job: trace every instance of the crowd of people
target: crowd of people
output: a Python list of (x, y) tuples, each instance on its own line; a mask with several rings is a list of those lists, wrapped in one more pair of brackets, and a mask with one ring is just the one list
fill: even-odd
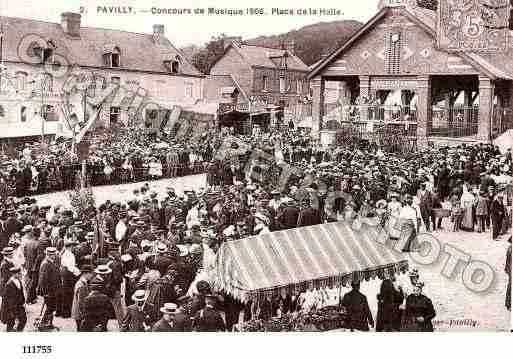
[[(208, 163), (212, 158), (213, 151), (219, 138), (215, 135), (201, 137), (192, 145), (190, 139), (168, 141), (143, 133), (141, 129), (131, 129), (113, 134), (104, 134), (95, 138), (86, 155), (86, 171), (89, 183), (94, 186), (126, 183), (185, 176), (204, 172)], [(8, 195), (20, 197), (72, 189), (76, 184), (76, 178), (81, 174), (82, 162), (77, 153), (72, 151), (71, 140), (62, 142), (52, 142), (46, 151), (41, 151), (39, 142), (33, 145), (27, 144), (9, 154), (4, 153), (0, 159), (0, 183), (4, 197)]]
[[(157, 151), (150, 145), (107, 141), (90, 149), (89, 161), (108, 161), (118, 156), (118, 165), (130, 158), (134, 166), (137, 154), (147, 158), (172, 154), (173, 162), (178, 151), (196, 151), (206, 164), (207, 186), (179, 194), (170, 186), (164, 194), (153, 191), (147, 182), (121, 202), (108, 201), (81, 211), (58, 204), (42, 208), (22, 192), (16, 197), (4, 196), (0, 217), (0, 246), (3, 258), (0, 267), (1, 320), (9, 330), (23, 330), (26, 323), (25, 304), (34, 305), (39, 295), (43, 300), (42, 314), (37, 323), (39, 330), (53, 330), (53, 317), (73, 318), (79, 331), (105, 331), (109, 319), (116, 318), (120, 331), (215, 331), (232, 329), (242, 311), (245, 318), (268, 318), (284, 312), (301, 309), (297, 298), (271, 298), (255, 303), (242, 304), (229, 296), (213, 292), (207, 274), (214, 265), (215, 254), (222, 242), (276, 231), (336, 221), (349, 221), (355, 226), (360, 218), (374, 217), (389, 230), (392, 240), (409, 233), (403, 251), (415, 250), (415, 234), (422, 230), (438, 230), (450, 218), (453, 230), (487, 230), (492, 227), (494, 240), (507, 230), (511, 211), (511, 152), (502, 154), (492, 145), (463, 145), (453, 148), (429, 149), (407, 154), (384, 153), (370, 143), (322, 147), (303, 132), (290, 131), (252, 136), (230, 136), (229, 132), (206, 132), (194, 146), (167, 144)], [(404, 319), (413, 318), (416, 330), (433, 330), (430, 321), (435, 314), (429, 300), (421, 294), (421, 281), (412, 282), (411, 291), (399, 290), (392, 277), (381, 288), (376, 326), (380, 330), (407, 330)], [(353, 283), (354, 300), (359, 300), (358, 283)], [(284, 171), (292, 168), (290, 175), (284, 177)], [(350, 295), (345, 306), (352, 307)], [(253, 155), (256, 150), (262, 151), (258, 158)], [(193, 163), (189, 152), (188, 166)], [(24, 153), (26, 159), (35, 155)]]

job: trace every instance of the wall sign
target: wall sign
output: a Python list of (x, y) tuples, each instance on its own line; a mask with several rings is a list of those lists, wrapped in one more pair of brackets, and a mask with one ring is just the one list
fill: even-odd
[(438, 8), (437, 37), (437, 45), (440, 49), (448, 51), (475, 51), (492, 52), (505, 51), (508, 49), (509, 33), (510, 0), (440, 0)]
[(389, 79), (375, 78), (371, 78), (371, 83), (370, 87), (373, 89), (385, 89), (389, 90), (394, 89), (415, 89), (417, 85), (417, 81), (414, 79)]

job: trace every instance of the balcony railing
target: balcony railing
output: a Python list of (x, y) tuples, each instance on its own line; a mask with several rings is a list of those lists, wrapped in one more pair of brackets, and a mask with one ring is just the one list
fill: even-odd
[(461, 106), (449, 107), (447, 108), (434, 106), (432, 109), (431, 119), (432, 117), (432, 126), (430, 134), (432, 136), (445, 137), (469, 137), (477, 135), (478, 131), (478, 120), (479, 106)]
[(417, 122), (417, 112), (415, 106), (383, 105), (351, 105), (325, 104), (324, 109), (324, 117), (325, 121), (370, 121), (393, 122)]

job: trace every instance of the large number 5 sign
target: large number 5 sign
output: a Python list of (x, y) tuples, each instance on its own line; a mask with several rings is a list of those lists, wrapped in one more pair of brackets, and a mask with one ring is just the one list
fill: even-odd
[(464, 25), (462, 29), (464, 35), (473, 38), (479, 37), (483, 33), (484, 29), (481, 17), (479, 15), (477, 12), (474, 11), (467, 14), (466, 13)]

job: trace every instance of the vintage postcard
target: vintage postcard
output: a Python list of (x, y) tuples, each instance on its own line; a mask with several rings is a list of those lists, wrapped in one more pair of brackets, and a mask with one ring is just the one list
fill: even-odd
[[(362, 0), (357, 2), (321, 0), (304, 3), (289, 1), (188, 1), (96, 0), (70, 1), (0, 0), (0, 331), (59, 337), (61, 332), (151, 332), (231, 332), (230, 337), (252, 332), (509, 332), (511, 328), (511, 267), (513, 96), (513, 23), (510, 0)], [(49, 357), (53, 347), (26, 342), (18, 356)], [(1, 341), (15, 336), (0, 334)]]

